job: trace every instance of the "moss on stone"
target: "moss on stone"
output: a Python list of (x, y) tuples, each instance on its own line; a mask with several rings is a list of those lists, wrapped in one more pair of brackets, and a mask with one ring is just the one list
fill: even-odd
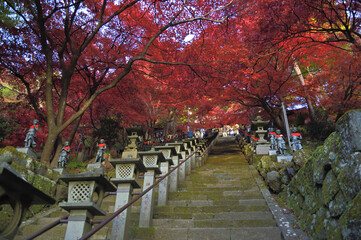
[(342, 235), (343, 239), (358, 239), (361, 235), (361, 227), (360, 229), (361, 223), (361, 190), (354, 199), (349, 203), (349, 207), (348, 208), (341, 216), (339, 222), (340, 228), (341, 226)]
[(292, 179), (289, 185), (289, 189), (293, 192), (300, 192), (303, 197), (304, 195), (304, 197), (308, 194), (312, 193), (314, 187), (312, 169), (312, 161), (308, 160), (305, 164), (299, 171), (296, 176)]
[(147, 240), (154, 239), (155, 235), (156, 228), (154, 227), (147, 227), (149, 228), (141, 227), (131, 227), (129, 235), (130, 234), (130, 239), (142, 239)]
[(324, 150), (325, 152), (324, 146), (319, 146), (313, 154), (312, 157), (312, 166), (313, 180), (315, 184), (322, 185), (324, 180), (327, 173), (327, 171), (325, 168), (326, 165), (329, 164), (325, 158)]
[(304, 200), (302, 196), (303, 195), (301, 195), (297, 193), (293, 193), (295, 194), (291, 194), (287, 199), (288, 206), (292, 208), (294, 213), (298, 216), (301, 214), (302, 208), (304, 204)]
[(326, 233), (326, 239), (331, 240), (337, 240), (342, 239), (342, 231), (341, 227), (338, 222), (338, 220), (334, 219), (325, 219)]
[(325, 178), (322, 186), (322, 190), (323, 202), (327, 207), (329, 203), (334, 198), (339, 191), (340, 189), (338, 185), (336, 177), (333, 172), (332, 170), (328, 172)]
[(56, 190), (56, 182), (53, 181), (38, 174), (35, 174), (34, 177), (33, 186), (37, 188), (47, 194), (51, 196), (55, 196)]
[(296, 172), (301, 168), (310, 157), (311, 156), (311, 152), (309, 150), (303, 149), (301, 150), (296, 151), (293, 153), (293, 157), (292, 162), (294, 163), (293, 167)]
[(326, 219), (327, 215), (327, 211), (328, 211), (325, 207), (321, 207), (313, 216), (313, 220), (312, 224), (314, 225), (314, 231), (317, 237), (317, 239), (322, 239), (323, 236), (325, 236), (325, 228), (324, 219)]
[(329, 209), (331, 217), (339, 217), (346, 209), (346, 200), (344, 196), (340, 190), (337, 195), (335, 197), (329, 204)]
[(346, 198), (347, 202), (353, 199), (361, 189), (361, 176), (359, 168), (360, 168), (361, 164), (361, 153), (357, 152), (358, 153), (351, 154), (350, 159), (348, 159), (347, 163), (344, 163), (344, 167), (339, 171), (339, 175), (337, 176), (337, 180), (341, 189), (341, 190)]

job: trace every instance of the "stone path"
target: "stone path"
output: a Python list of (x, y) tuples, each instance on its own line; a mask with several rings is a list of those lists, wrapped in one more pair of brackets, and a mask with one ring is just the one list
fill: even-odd
[(281, 232), (277, 225), (248, 164), (235, 143), (233, 138), (220, 138), (218, 143), (214, 148), (205, 165), (198, 168), (192, 169), (192, 174), (187, 177), (186, 181), (181, 184), (178, 192), (171, 193), (168, 206), (156, 207), (153, 223), (154, 227), (153, 232), (147, 234), (133, 235), (131, 239), (194, 240), (236, 240), (245, 239), (249, 240), (256, 239), (281, 239)]

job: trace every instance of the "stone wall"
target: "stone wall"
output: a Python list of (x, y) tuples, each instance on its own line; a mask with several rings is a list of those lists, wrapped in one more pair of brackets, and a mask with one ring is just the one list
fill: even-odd
[(245, 146), (244, 151), (247, 157), (254, 164), (267, 183), (270, 189), (275, 193), (279, 193), (280, 197), (291, 207), (300, 220), (299, 222), (302, 227), (311, 234), (313, 239), (360, 239), (361, 233), (361, 132), (361, 110), (354, 110), (345, 114), (336, 124), (336, 132), (332, 133), (325, 141), (323, 146), (318, 147), (312, 154), (306, 150), (295, 151), (292, 162), (285, 162), (279, 163), (271, 156), (254, 157), (249, 146)]
[(300, 218), (300, 222), (303, 227), (312, 233), (313, 237), (319, 239), (358, 239), (361, 235), (361, 152), (361, 110), (355, 110), (347, 113), (336, 123), (336, 132), (332, 133), (325, 141), (324, 145), (317, 148), (305, 164), (290, 182), (287, 188), (284, 195), (288, 204)]

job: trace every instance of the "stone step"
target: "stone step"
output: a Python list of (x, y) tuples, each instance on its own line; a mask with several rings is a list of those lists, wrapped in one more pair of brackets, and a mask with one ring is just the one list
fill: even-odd
[(268, 211), (268, 206), (263, 205), (259, 206), (245, 205), (231, 205), (227, 206), (210, 206), (190, 207), (168, 206), (156, 206), (154, 210), (155, 214), (155, 215), (165, 213), (170, 214), (175, 213), (173, 214), (196, 213), (210, 213), (231, 212), (240, 212), (261, 211)]
[(68, 215), (69, 213), (67, 211), (63, 210), (56, 210), (58, 211), (54, 211), (49, 214), (49, 217), (52, 218), (62, 218)]
[(281, 240), (281, 233), (277, 227), (253, 227), (231, 228), (223, 228), (218, 228), (156, 228), (146, 229), (138, 228), (135, 230), (133, 230), (130, 240), (151, 240), (155, 239), (170, 240), (243, 240), (241, 239), (250, 240)]
[[(37, 237), (36, 238), (37, 240), (44, 239), (49, 240), (64, 239), (65, 234), (67, 226), (67, 224), (66, 223), (62, 223), (53, 228), (48, 231)], [(26, 225), (17, 236), (13, 239), (18, 240), (19, 240), (24, 238), (36, 232), (37, 231), (42, 229), (45, 225)], [(96, 239), (106, 239), (108, 234), (109, 234), (109, 227), (111, 227), (111, 224), (107, 224), (105, 227), (100, 230), (89, 239), (91, 239), (95, 240)]]
[(256, 198), (261, 199), (263, 194), (259, 191), (251, 191), (247, 192), (243, 191), (244, 192), (225, 192), (222, 194), (215, 193), (209, 192), (211, 193), (193, 192), (182, 192), (170, 193), (169, 195), (169, 199), (174, 200), (235, 200), (254, 199)]
[(181, 206), (185, 207), (186, 206), (193, 207), (214, 206), (218, 206), (222, 205), (223, 206), (227, 206), (231, 205), (233, 206), (237, 205), (256, 206), (265, 206), (267, 205), (266, 201), (262, 198), (261, 199), (257, 199), (237, 200), (187, 200), (172, 200), (168, 201), (168, 205), (171, 206)]
[(164, 219), (165, 218), (159, 219), (153, 219), (153, 223), (155, 227), (175, 227), (174, 225), (179, 226), (177, 227), (183, 226), (187, 221), (187, 227), (194, 227), (194, 222), (201, 220), (216, 220), (214, 221), (231, 220), (272, 220), (273, 216), (271, 212), (263, 211), (254, 211), (252, 212), (231, 212), (209, 213), (193, 213), (192, 220), (186, 219), (176, 219), (172, 218)]

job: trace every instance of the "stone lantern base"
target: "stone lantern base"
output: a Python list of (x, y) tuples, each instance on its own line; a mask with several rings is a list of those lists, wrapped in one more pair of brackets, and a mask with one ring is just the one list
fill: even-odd
[(268, 155), (269, 153), (270, 148), (270, 144), (257, 144), (256, 147), (256, 154)]

